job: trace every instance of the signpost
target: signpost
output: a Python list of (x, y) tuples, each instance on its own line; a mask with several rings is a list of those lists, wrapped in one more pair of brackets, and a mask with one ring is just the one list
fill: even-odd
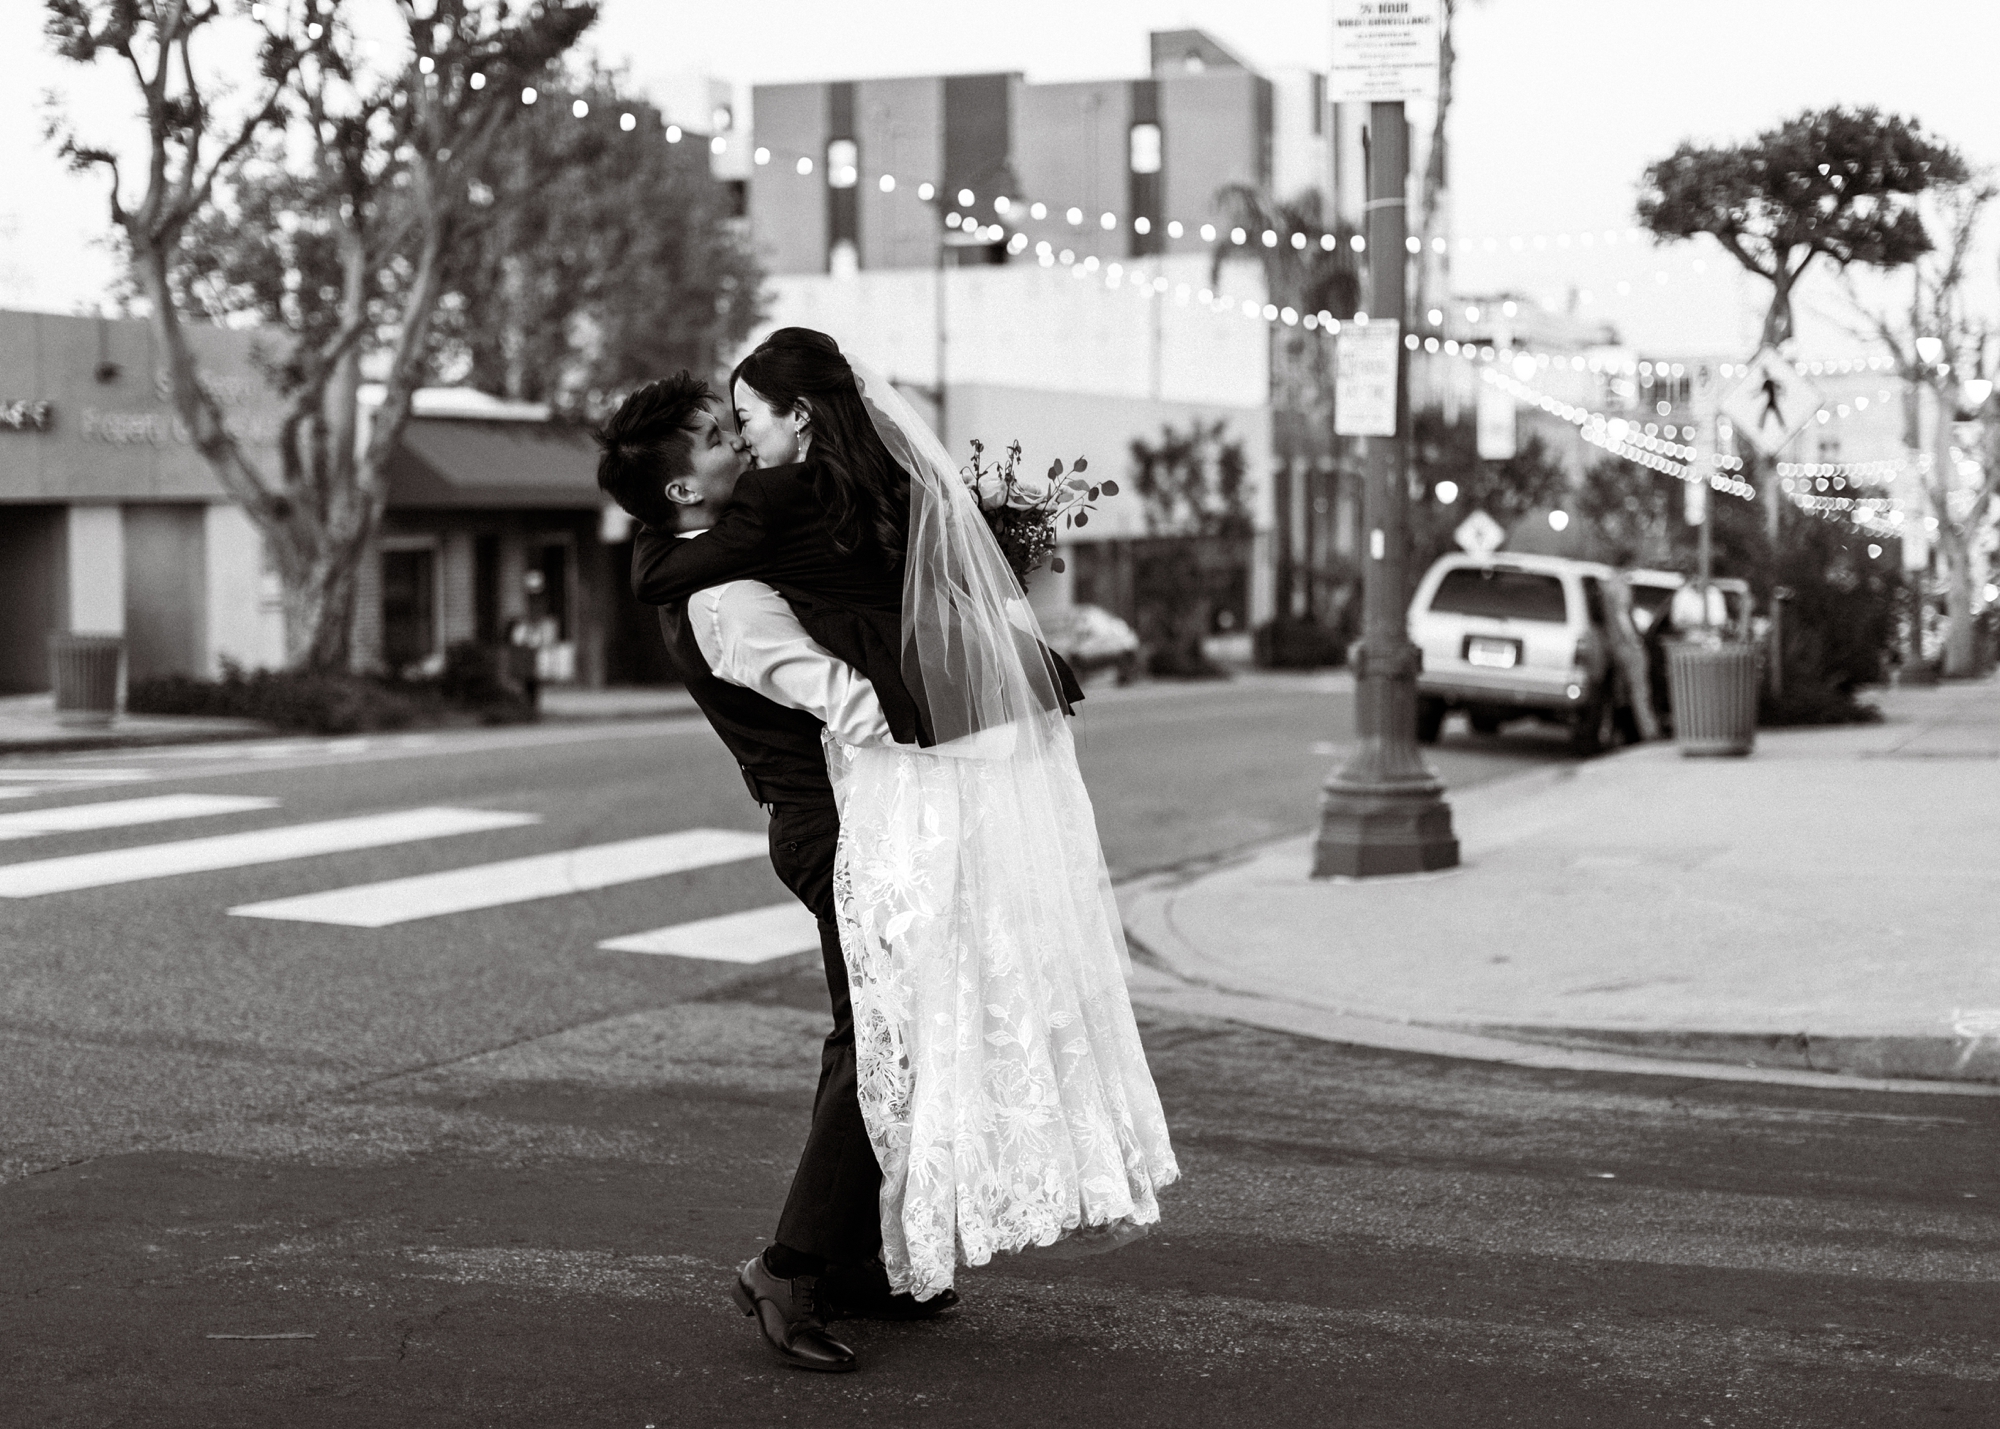
[(1454, 529), (1454, 541), (1469, 554), (1482, 557), (1500, 548), (1505, 538), (1504, 528), (1484, 510), (1475, 510)]
[[(1369, 323), (1342, 331), (1336, 397), (1336, 433), (1360, 437), (1366, 465), (1362, 521), (1368, 533), (1363, 578), (1363, 634), (1353, 649), (1356, 739), (1350, 757), (1324, 784), (1312, 875), (1358, 877), (1455, 867), (1459, 849), (1440, 783), (1424, 763), (1416, 743), (1416, 679), (1421, 653), (1408, 639), (1408, 381), (1402, 332), (1406, 321), (1408, 152), (1403, 100), (1437, 95), (1439, 0), (1335, 0), (1331, 99), (1370, 104), (1366, 220)], [(1347, 410), (1351, 386), (1357, 410)]]
[(1334, 42), (1327, 97), (1334, 102), (1403, 102), (1407, 100), (1435, 100), (1438, 94), (1439, 0), (1334, 0)]
[(1775, 457), (1823, 405), (1822, 393), (1773, 349), (1762, 348), (1748, 365), (1748, 373), (1721, 403), (1721, 413), (1732, 421), (1736, 432), (1766, 457)]
[(1478, 393), (1476, 412), (1476, 444), (1478, 456), (1483, 460), (1508, 461), (1517, 454), (1517, 411), (1513, 397), (1491, 383), (1481, 383)]
[(1397, 431), (1397, 400), (1401, 352), (1400, 323), (1393, 319), (1380, 319), (1344, 326), (1336, 347), (1335, 433), (1342, 436), (1393, 437)]

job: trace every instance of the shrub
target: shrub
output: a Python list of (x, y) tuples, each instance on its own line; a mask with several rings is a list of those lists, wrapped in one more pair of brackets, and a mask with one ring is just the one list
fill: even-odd
[(1346, 632), (1305, 617), (1278, 617), (1257, 627), (1253, 634), (1253, 658), (1260, 667), (1278, 669), (1313, 669), (1343, 665), (1346, 659)]
[(360, 675), (263, 670), (248, 672), (227, 663), (219, 681), (172, 675), (131, 681), (126, 708), (134, 714), (195, 715), (256, 720), (285, 730), (327, 734), (347, 734), (465, 723), (473, 719), (490, 724), (534, 719), (534, 706), (505, 680), (504, 654), (488, 662), (465, 654), (462, 645), (447, 653), (446, 675), (438, 681), (395, 681)]

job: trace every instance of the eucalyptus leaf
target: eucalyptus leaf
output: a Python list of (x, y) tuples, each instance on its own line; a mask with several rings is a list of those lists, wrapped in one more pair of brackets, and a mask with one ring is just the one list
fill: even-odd
[(1114, 496), (1118, 494), (1120, 489), (1115, 480), (1107, 479), (1101, 485), (1102, 492), (1106, 495)]
[(1087, 459), (1080, 457), (1074, 462), (1074, 470), (1078, 472), (1086, 471), (1088, 465)]

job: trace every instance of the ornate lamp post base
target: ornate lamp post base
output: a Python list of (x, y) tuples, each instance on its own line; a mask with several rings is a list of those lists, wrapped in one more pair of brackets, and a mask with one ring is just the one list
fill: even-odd
[(1338, 775), (1325, 786), (1312, 867), (1312, 877), (1366, 877), (1434, 871), (1459, 865), (1459, 844), (1453, 830), (1450, 806), (1442, 799), (1442, 787), (1433, 778), (1400, 783), (1355, 784)]

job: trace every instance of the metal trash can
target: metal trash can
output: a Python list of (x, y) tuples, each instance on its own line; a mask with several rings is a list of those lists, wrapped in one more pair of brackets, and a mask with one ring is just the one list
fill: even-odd
[(1750, 753), (1754, 744), (1759, 690), (1759, 673), (1755, 646), (1741, 643), (1706, 644), (1683, 642), (1668, 646), (1670, 696), (1675, 736), (1683, 756), (1741, 756)]
[(60, 724), (85, 727), (110, 725), (117, 713), (120, 673), (124, 655), (123, 637), (56, 633), (49, 636), (49, 659), (56, 717)]

